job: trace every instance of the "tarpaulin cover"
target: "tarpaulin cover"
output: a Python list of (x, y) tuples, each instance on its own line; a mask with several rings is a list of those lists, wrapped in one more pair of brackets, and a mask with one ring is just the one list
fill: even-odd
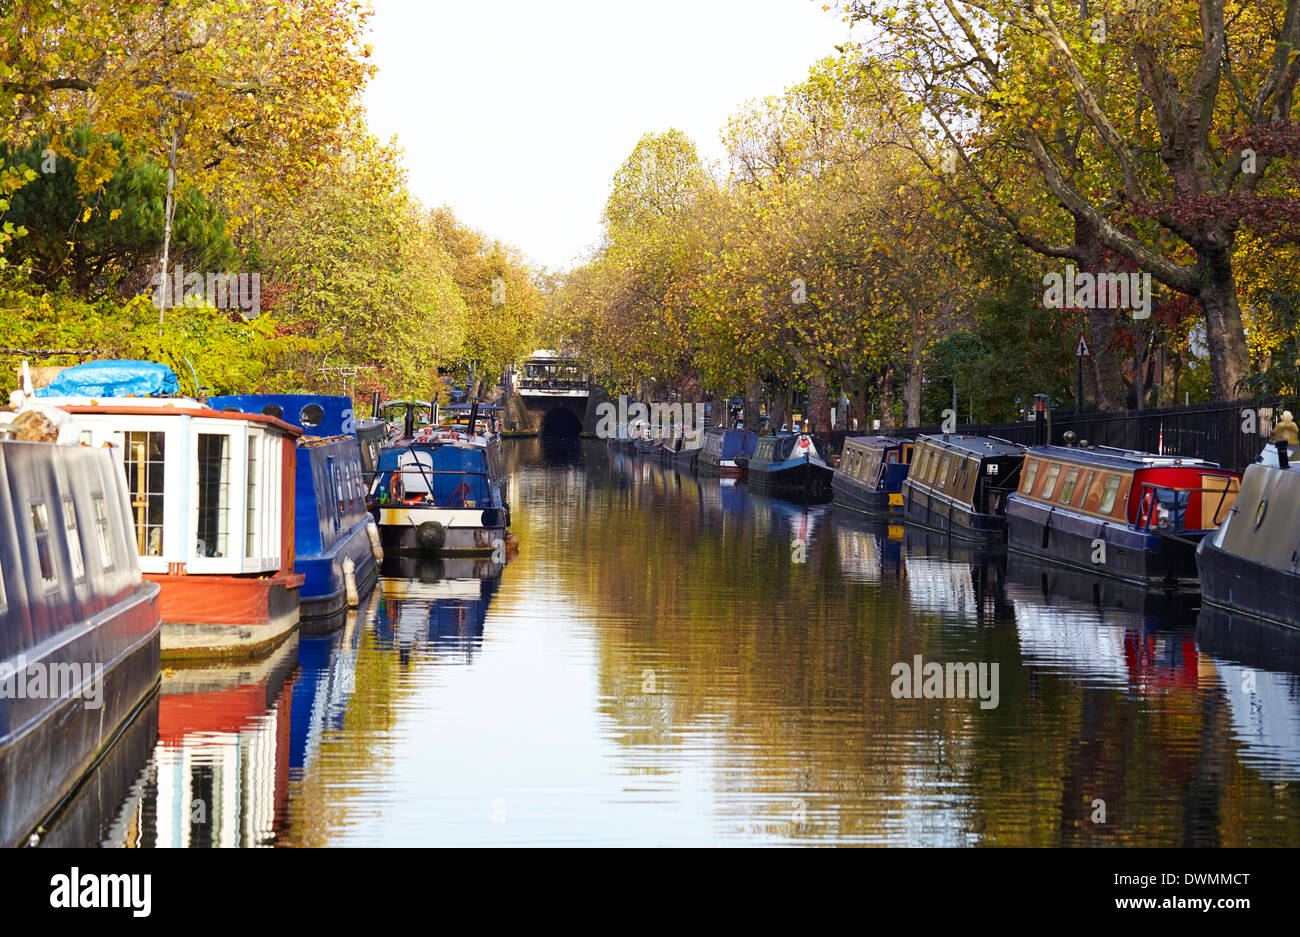
[(115, 397), (161, 395), (179, 393), (179, 383), (175, 374), (169, 367), (158, 363), (134, 360), (114, 360), (90, 362), (67, 368), (61, 371), (49, 385), (36, 391), (37, 397)]

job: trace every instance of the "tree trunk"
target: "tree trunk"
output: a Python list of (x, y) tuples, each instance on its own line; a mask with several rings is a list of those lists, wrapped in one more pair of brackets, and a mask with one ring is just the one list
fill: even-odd
[(1202, 286), (1198, 297), (1205, 317), (1209, 358), (1216, 396), (1219, 400), (1232, 400), (1239, 396), (1237, 384), (1249, 374), (1249, 358), (1230, 256), (1230, 238), (1228, 249), (1219, 247), (1198, 253), (1198, 269), (1202, 278)]
[(882, 375), (879, 398), (881, 409), (881, 432), (887, 432), (895, 429), (894, 408), (895, 401), (894, 372), (892, 366), (885, 368)]
[(744, 392), (744, 424), (746, 429), (757, 432), (760, 422), (760, 414), (763, 391), (762, 382), (756, 377), (752, 377), (746, 381)]
[(811, 420), (813, 433), (820, 439), (824, 441), (829, 441), (831, 432), (830, 398), (827, 377), (822, 373), (816, 373), (809, 379), (809, 413), (807, 418)]

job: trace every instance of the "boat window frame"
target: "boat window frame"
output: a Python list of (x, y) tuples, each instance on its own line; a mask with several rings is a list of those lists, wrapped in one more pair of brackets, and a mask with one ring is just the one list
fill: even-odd
[(108, 514), (107, 500), (103, 491), (91, 492), (93, 519), (96, 530), (99, 548), (102, 571), (106, 572), (113, 569), (116, 562), (115, 551), (113, 547), (111, 525)]
[[(193, 519), (195, 524), (188, 562), (213, 562), (224, 565), (242, 562), (242, 548), (232, 557), (229, 544), (236, 535), (236, 530), (232, 524), (232, 509), (236, 491), (243, 491), (243, 486), (236, 483), (243, 480), (236, 476), (237, 468), (242, 462), (237, 455), (234, 433), (228, 430), (222, 432), (218, 427), (200, 426), (193, 433)], [(201, 449), (205, 438), (223, 439), (219, 465), (218, 480), (214, 486), (218, 499), (216, 507), (216, 535), (218, 544), (222, 535), (222, 520), (224, 519), (225, 550), (219, 555), (198, 552), (198, 544), (202, 540), (205, 550), (214, 546), (202, 538), (203, 521), (202, 514), (205, 499)], [(219, 469), (224, 466), (224, 481)], [(220, 497), (224, 490), (224, 507)]]
[(69, 558), (71, 564), (72, 582), (76, 583), (85, 581), (87, 576), (85, 563), (84, 550), (80, 536), (75, 500), (72, 496), (61, 496), (62, 522)]
[(952, 457), (950, 453), (945, 453), (938, 472), (937, 481), (937, 487), (946, 491), (945, 481), (948, 476), (949, 468), (952, 463)]
[[(37, 572), (41, 579), (42, 588), (47, 592), (55, 590), (59, 587), (59, 576), (52, 541), (48, 504), (43, 497), (29, 500), (28, 518), (36, 544)], [(38, 508), (41, 518), (41, 525), (37, 524)], [(44, 529), (39, 529), (42, 524)]]
[(1059, 506), (1071, 506), (1082, 468), (1076, 465), (1068, 465), (1063, 481), (1059, 487), (1060, 491), (1054, 500)]
[[(1106, 473), (1101, 501), (1098, 508), (1100, 514), (1109, 516), (1114, 513), (1120, 485), (1122, 484), (1122, 475), (1118, 473)], [(1110, 495), (1110, 502), (1106, 502), (1106, 495)], [(1111, 481), (1115, 482), (1112, 488)]]
[(1034, 484), (1037, 479), (1038, 469), (1040, 465), (1044, 460), (1037, 458), (1026, 459), (1026, 468), (1023, 474), (1020, 490), (1024, 495), (1032, 495)]
[(1098, 474), (1098, 470), (1094, 468), (1089, 468), (1084, 478), (1081, 488), (1082, 493), (1080, 497), (1078, 506), (1079, 510), (1086, 512), (1090, 512), (1088, 505), (1091, 493), (1095, 483)]
[(1040, 498), (1045, 501), (1049, 502), (1053, 499), (1062, 468), (1062, 463), (1055, 461), (1049, 461), (1047, 473), (1044, 477), (1043, 487), (1040, 493)]

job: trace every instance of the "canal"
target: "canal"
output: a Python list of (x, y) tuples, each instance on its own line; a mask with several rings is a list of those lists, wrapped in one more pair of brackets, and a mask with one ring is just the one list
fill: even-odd
[[(1296, 845), (1300, 840), (1300, 649), (1285, 633), (1200, 615), (1194, 601), (1163, 601), (819, 505), (804, 507), (606, 451), (603, 443), (508, 441), (517, 553), (503, 567), (488, 560), (390, 560), (371, 598), (332, 633), (299, 635), (265, 659), (235, 666), (167, 669), (159, 698), (142, 712), (46, 834), (42, 844), (127, 846), (899, 844), (914, 845)], [(932, 695), (899, 668), (968, 663), (985, 678)]]

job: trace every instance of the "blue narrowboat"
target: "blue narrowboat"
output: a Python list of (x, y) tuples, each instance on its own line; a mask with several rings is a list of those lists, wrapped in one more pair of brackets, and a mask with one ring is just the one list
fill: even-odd
[(880, 436), (846, 437), (840, 464), (831, 481), (835, 503), (864, 512), (875, 513), (901, 512), (903, 505), (902, 486), (907, 477), (914, 446), (911, 440)]
[(161, 605), (159, 585), (142, 579), (125, 481), (109, 448), (10, 440), (0, 442), (0, 847), (20, 845), (75, 786), (151, 698), (160, 678)]
[(345, 608), (359, 603), (376, 581), (381, 550), (365, 500), (365, 465), (351, 398), (344, 396), (301, 394), (258, 394), (211, 397), (207, 405), (218, 411), (263, 414), (302, 429), (304, 434), (297, 442), (294, 522), (295, 570), (305, 577), (300, 590), (301, 622), (335, 619)]
[(1027, 451), (1018, 489), (1007, 500), (1008, 545), (1013, 551), (1142, 585), (1160, 583), (1170, 588), (1196, 585), (1195, 551), (1199, 541), (1229, 515), (1241, 476), (1198, 458), (1160, 455), (1101, 446), (1034, 446)]
[(368, 503), (386, 551), (453, 554), (493, 553), (503, 548), (511, 514), (506, 498), (504, 471), (498, 438), (428, 426), (383, 452), (375, 481), (370, 489)]
[(704, 442), (698, 457), (697, 466), (702, 475), (729, 477), (742, 477), (745, 473), (743, 461), (753, 455), (758, 438), (756, 433), (742, 429), (717, 427), (709, 427), (705, 432)]
[(747, 467), (747, 481), (753, 487), (800, 493), (810, 497), (823, 498), (830, 494), (833, 469), (823, 458), (813, 437), (803, 432), (759, 437)]

